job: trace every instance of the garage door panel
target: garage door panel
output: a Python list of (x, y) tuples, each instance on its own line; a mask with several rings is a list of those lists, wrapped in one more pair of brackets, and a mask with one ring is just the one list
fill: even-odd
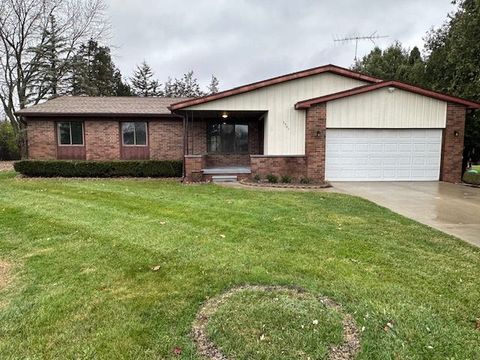
[(326, 140), (326, 179), (333, 181), (413, 181), (417, 180), (424, 181), (439, 180), (442, 129), (328, 129)]
[(431, 143), (427, 144), (426, 145), (426, 151), (433, 153), (437, 153), (441, 151), (441, 144)]

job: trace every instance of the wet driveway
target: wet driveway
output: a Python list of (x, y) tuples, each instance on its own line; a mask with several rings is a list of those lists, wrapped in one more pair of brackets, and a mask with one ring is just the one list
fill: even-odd
[(480, 247), (480, 188), (476, 188), (440, 182), (335, 182), (331, 184), (339, 191), (362, 197), (403, 215), (474, 244)]

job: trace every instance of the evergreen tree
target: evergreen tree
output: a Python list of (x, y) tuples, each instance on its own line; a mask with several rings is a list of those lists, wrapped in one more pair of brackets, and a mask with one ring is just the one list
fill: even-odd
[(113, 79), (113, 84), (114, 96), (132, 96), (133, 94), (131, 88), (129, 84), (124, 82), (121, 74), (120, 70), (116, 69), (114, 72)]
[(99, 46), (96, 41), (90, 39), (86, 44), (82, 44), (74, 57), (71, 65), (70, 92), (73, 95), (102, 96), (125, 96), (132, 95), (129, 86), (123, 82), (120, 71), (116, 68), (111, 58), (110, 49), (106, 46)]
[(159, 82), (152, 77), (154, 77), (154, 73), (150, 66), (144, 61), (143, 61), (141, 65), (137, 65), (137, 67), (131, 79), (132, 89), (135, 95), (144, 97), (155, 96), (161, 96), (162, 94), (159, 88)]
[[(169, 97), (198, 97), (206, 95), (201, 89), (199, 84), (197, 78), (194, 77), (194, 71), (189, 71), (183, 75), (180, 79), (175, 78), (173, 81), (170, 77), (164, 85), (164, 96)], [(214, 86), (218, 86), (218, 80), (214, 77), (212, 77), (212, 83), (215, 78), (217, 84)]]
[(171, 77), (168, 77), (168, 78), (164, 85), (163, 86), (163, 96), (168, 97), (179, 97), (175, 94), (177, 94), (176, 83), (175, 84)]
[(396, 42), (383, 51), (378, 46), (367, 55), (363, 57), (361, 61), (354, 65), (354, 69), (361, 72), (386, 80), (395, 80), (402, 81), (418, 85), (423, 85), (424, 81), (425, 64), (421, 56), (419, 49), (415, 46), (410, 52), (403, 48), (400, 42)]
[(64, 92), (64, 80), (66, 69), (68, 62), (64, 56), (67, 51), (65, 39), (61, 36), (61, 32), (58, 26), (54, 15), (50, 15), (48, 19), (48, 26), (43, 30), (42, 39), (39, 46), (33, 48), (34, 59), (31, 65), (37, 69), (34, 77), (33, 86), (31, 87), (32, 93), (42, 98), (49, 97), (54, 97)]
[(208, 87), (208, 94), (214, 94), (218, 93), (219, 89), (219, 81), (213, 74), (211, 80), (211, 81)]
[[(465, 0), (453, 2), (458, 5), (458, 9), (454, 14), (450, 15), (446, 23), (438, 29), (432, 31), (427, 35), (425, 48), (428, 54), (426, 77), (430, 87), (436, 90), (445, 92), (462, 97), (480, 101), (480, 0)], [(467, 160), (480, 161), (480, 115), (478, 110), (467, 116), (465, 136), (464, 167)]]

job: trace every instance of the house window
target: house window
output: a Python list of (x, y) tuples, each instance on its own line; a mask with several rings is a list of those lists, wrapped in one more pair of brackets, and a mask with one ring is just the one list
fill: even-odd
[(128, 146), (147, 146), (147, 122), (122, 122), (122, 135), (123, 145)]
[(70, 122), (60, 122), (57, 124), (58, 128), (58, 141), (60, 145), (83, 145), (83, 138), (84, 140), (83, 131), (83, 122), (75, 121)]
[(208, 125), (207, 131), (208, 153), (248, 153), (248, 125), (242, 124), (220, 123), (212, 123)]

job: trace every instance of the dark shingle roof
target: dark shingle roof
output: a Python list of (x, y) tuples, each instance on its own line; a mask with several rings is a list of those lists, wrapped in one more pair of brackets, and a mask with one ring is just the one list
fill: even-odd
[(55, 116), (59, 115), (80, 116), (159, 116), (172, 115), (167, 107), (176, 102), (188, 99), (186, 98), (139, 97), (97, 97), (75, 96), (62, 96), (21, 110), (17, 112), (18, 115), (27, 116)]

